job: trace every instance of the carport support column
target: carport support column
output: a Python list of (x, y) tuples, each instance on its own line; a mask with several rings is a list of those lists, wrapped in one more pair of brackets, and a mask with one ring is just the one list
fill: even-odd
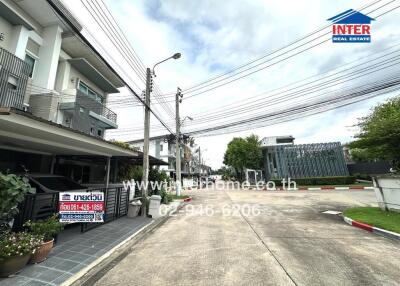
[(106, 188), (110, 187), (109, 186), (110, 175), (110, 171), (111, 157), (107, 157), (106, 173)]

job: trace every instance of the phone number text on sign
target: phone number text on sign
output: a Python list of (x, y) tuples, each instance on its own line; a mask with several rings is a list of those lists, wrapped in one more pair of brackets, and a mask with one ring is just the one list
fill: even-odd
[(59, 200), (59, 204), (60, 222), (67, 222), (71, 223), (80, 222), (104, 222), (104, 193), (100, 192), (60, 192)]
[(95, 211), (100, 212), (104, 211), (104, 203), (92, 202), (85, 203), (81, 202), (60, 202), (59, 206), (59, 210), (60, 212), (64, 212), (68, 211), (69, 213), (76, 212), (78, 213), (87, 212), (91, 213)]

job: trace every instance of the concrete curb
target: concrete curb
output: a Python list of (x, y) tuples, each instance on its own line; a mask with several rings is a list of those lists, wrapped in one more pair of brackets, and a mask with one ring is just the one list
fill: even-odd
[(400, 234), (375, 227), (372, 226), (364, 223), (359, 222), (347, 217), (343, 216), (343, 220), (348, 224), (352, 226), (360, 228), (370, 232), (378, 234), (378, 235), (393, 239), (400, 240)]
[(175, 208), (173, 208), (164, 216), (152, 221), (148, 224), (117, 245), (102, 256), (62, 283), (61, 286), (77, 285), (93, 285), (92, 282), (98, 280), (102, 277), (101, 273), (106, 272), (130, 253), (130, 249), (137, 243), (143, 239), (157, 228), (166, 222), (172, 214), (178, 212), (181, 207), (186, 203), (182, 202)]
[(327, 186), (329, 187), (313, 187), (303, 188), (303, 187), (292, 189), (284, 189), (280, 188), (274, 189), (265, 189), (268, 191), (324, 191), (343, 190), (347, 190), (352, 191), (352, 190), (356, 191), (361, 190), (374, 190), (374, 187), (357, 186), (337, 187), (331, 187)]

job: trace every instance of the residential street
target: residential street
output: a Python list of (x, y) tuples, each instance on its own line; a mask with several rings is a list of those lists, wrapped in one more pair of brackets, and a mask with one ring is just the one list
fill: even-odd
[[(320, 213), (326, 210), (342, 210), (349, 206), (374, 203), (374, 191), (267, 192), (263, 191), (233, 190), (192, 191), (193, 201), (186, 209), (170, 219), (146, 239), (133, 247), (132, 252), (98, 280), (96, 285), (397, 285), (400, 280), (400, 243), (347, 225), (338, 216)], [(226, 206), (232, 204), (243, 211), (245, 215), (241, 215)], [(260, 214), (250, 214), (251, 206), (256, 210), (260, 210)]]

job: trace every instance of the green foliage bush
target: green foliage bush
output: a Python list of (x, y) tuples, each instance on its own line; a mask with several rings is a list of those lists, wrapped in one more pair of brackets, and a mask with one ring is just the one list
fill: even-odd
[[(291, 178), (291, 181), (295, 181), (298, 187), (299, 186), (309, 186), (330, 185), (350, 185), (355, 183), (356, 179), (354, 176), (338, 176), (336, 177), (317, 177), (303, 178), (297, 179)], [(282, 186), (282, 179), (272, 179), (269, 181), (273, 181), (276, 185), (277, 186)], [(287, 178), (285, 184), (287, 185)]]
[(28, 221), (23, 225), (29, 229), (29, 232), (35, 235), (40, 235), (44, 237), (44, 242), (46, 242), (52, 240), (56, 234), (57, 234), (63, 230), (64, 226), (61, 222), (60, 224), (57, 214), (52, 216), (44, 220), (39, 220), (35, 222)]
[(372, 177), (371, 176), (367, 174), (356, 173), (353, 175), (356, 179), (363, 180), (372, 181)]
[(0, 172), (0, 223), (4, 223), (7, 222), (13, 218), (18, 214), (18, 207), (19, 203), (23, 202), (26, 194), (31, 193), (35, 193), (35, 191), (29, 184), (27, 178), (22, 177), (12, 174), (4, 174)]
[(118, 173), (117, 178), (118, 176), (118, 181), (121, 182), (129, 180), (129, 181), (133, 179), (134, 180), (138, 182), (140, 182), (142, 179), (143, 170), (142, 166), (132, 165), (134, 164), (128, 163), (120, 163), (118, 167)]

